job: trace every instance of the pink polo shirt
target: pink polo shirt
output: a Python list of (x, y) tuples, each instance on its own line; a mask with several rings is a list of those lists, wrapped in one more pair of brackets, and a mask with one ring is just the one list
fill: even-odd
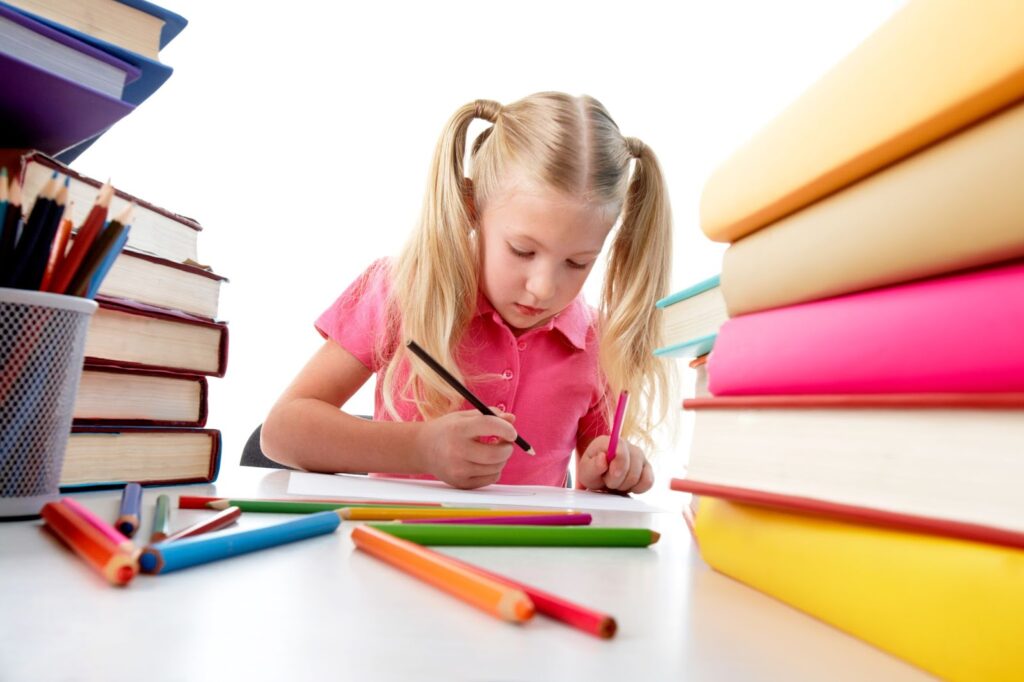
[[(563, 486), (572, 454), (578, 443), (582, 448), (595, 437), (610, 432), (603, 406), (604, 388), (599, 369), (595, 311), (586, 304), (580, 294), (567, 308), (543, 325), (516, 336), (481, 293), (476, 312), (458, 352), (458, 362), (469, 389), (485, 403), (516, 415), (515, 427), (538, 454), (530, 456), (516, 446), (499, 479), (499, 483)], [(382, 337), (384, 304), (390, 285), (388, 260), (377, 260), (315, 321), (316, 330), (349, 351), (377, 376), (374, 420), (393, 420), (384, 407), (381, 369), (373, 344)], [(422, 420), (414, 405), (395, 394), (395, 406), (403, 421)], [(395, 383), (400, 386), (405, 373), (401, 372)], [(467, 401), (461, 409), (474, 409)]]

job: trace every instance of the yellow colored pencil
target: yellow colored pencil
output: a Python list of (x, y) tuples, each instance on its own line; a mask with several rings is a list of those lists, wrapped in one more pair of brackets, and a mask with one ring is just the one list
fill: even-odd
[(353, 529), (352, 538), (356, 547), (495, 616), (507, 621), (520, 623), (529, 620), (535, 613), (534, 604), (522, 590), (460, 566), (443, 555), (368, 526), (359, 526)]
[(410, 519), (452, 518), (475, 517), (545, 516), (567, 514), (576, 514), (575, 510), (529, 510), (462, 508), (411, 508), (389, 507), (349, 507), (337, 510), (342, 519), (362, 521), (382, 521)]

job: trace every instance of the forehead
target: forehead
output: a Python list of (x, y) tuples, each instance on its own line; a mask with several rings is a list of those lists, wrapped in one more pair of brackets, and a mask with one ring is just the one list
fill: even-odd
[(481, 226), (486, 231), (498, 230), (507, 237), (527, 238), (544, 245), (555, 247), (571, 247), (576, 250), (600, 249), (615, 220), (615, 216), (608, 206), (587, 202), (575, 197), (557, 192), (524, 185), (510, 186), (487, 202), (481, 213)]

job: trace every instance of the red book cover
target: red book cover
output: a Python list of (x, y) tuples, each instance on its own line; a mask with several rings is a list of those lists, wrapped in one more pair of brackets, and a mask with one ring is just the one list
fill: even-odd
[(938, 519), (831, 502), (817, 499), (700, 482), (687, 479), (672, 479), (670, 485), (673, 490), (806, 514), (815, 514), (848, 521), (987, 543), (1024, 549), (1024, 533), (977, 524)]
[(217, 366), (213, 371), (183, 366), (152, 364), (113, 358), (97, 357), (89, 354), (89, 342), (87, 338), (86, 355), (85, 359), (88, 363), (194, 374), (202, 374), (208, 376), (223, 377), (227, 367), (228, 345), (228, 329), (225, 323), (213, 321), (178, 311), (173, 311), (126, 300), (106, 297), (97, 297), (100, 308), (130, 315), (204, 327), (216, 330), (219, 338), (217, 351)]

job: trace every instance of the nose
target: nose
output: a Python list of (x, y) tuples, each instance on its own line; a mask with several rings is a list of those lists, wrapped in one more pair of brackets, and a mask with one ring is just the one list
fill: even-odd
[(536, 303), (543, 303), (549, 300), (553, 296), (555, 289), (555, 280), (554, 276), (546, 266), (539, 266), (532, 269), (527, 280), (526, 287), (527, 292), (536, 299)]

